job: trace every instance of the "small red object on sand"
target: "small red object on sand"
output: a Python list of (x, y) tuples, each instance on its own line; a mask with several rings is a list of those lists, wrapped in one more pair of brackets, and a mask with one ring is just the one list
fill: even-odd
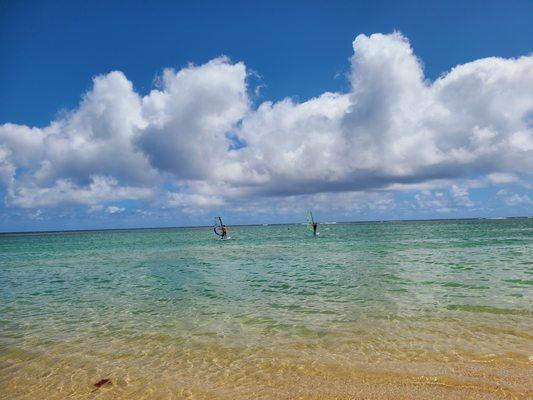
[(95, 387), (98, 388), (99, 388), (104, 385), (110, 383), (108, 384), (112, 384), (110, 379), (104, 378), (106, 379), (102, 379), (94, 384)]

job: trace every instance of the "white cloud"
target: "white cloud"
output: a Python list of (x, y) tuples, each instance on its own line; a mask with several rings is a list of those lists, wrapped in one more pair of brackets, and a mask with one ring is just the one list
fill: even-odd
[(469, 194), (468, 188), (459, 186), (460, 185), (453, 184), (450, 189), (450, 193), (454, 204), (458, 206), (469, 207), (474, 206), (474, 202), (470, 199)]
[(121, 207), (113, 206), (109, 206), (106, 208), (106, 212), (110, 214), (120, 213), (125, 211), (126, 209)]
[(124, 199), (142, 199), (150, 197), (153, 193), (152, 189), (148, 188), (124, 186), (120, 186), (117, 180), (110, 177), (96, 176), (92, 176), (88, 185), (80, 186), (67, 179), (59, 179), (52, 187), (23, 186), (17, 187), (15, 192), (10, 198), (11, 204), (22, 208), (51, 207), (61, 204), (70, 205), (77, 204), (89, 206), (94, 206), (102, 203)]
[(488, 177), (489, 181), (495, 184), (500, 184), (511, 183), (519, 181), (518, 177), (516, 175), (507, 173), (499, 173), (497, 172), (495, 173), (490, 174), (486, 177)]
[(28, 215), (29, 218), (35, 220), (42, 220), (43, 218), (43, 211), (39, 209), (38, 209), (33, 212), (29, 214)]
[[(415, 201), (418, 208), (444, 211), (473, 206), (464, 180), (502, 184), (521, 182), (518, 176), (530, 177), (533, 172), (533, 56), (514, 59), (488, 58), (457, 66), (434, 82), (425, 79), (421, 62), (417, 59), (407, 39), (399, 33), (360, 35), (353, 41), (354, 54), (351, 60), (350, 89), (348, 93), (328, 93), (300, 103), (290, 99), (263, 103), (254, 108), (250, 100), (246, 66), (221, 57), (199, 66), (190, 65), (178, 71), (168, 69), (163, 72), (158, 88), (143, 96), (134, 91), (132, 83), (119, 71), (95, 77), (93, 88), (85, 95), (77, 109), (42, 128), (10, 124), (0, 125), (0, 182), (6, 189), (6, 202), (10, 207), (39, 208), (79, 204), (95, 208), (107, 203), (127, 199), (144, 199), (159, 207), (177, 207), (189, 213), (220, 206), (257, 212), (277, 206), (287, 208), (308, 202), (351, 210), (372, 207), (376, 210), (393, 209), (395, 205), (391, 195), (394, 191), (420, 189)], [(231, 137), (236, 137), (245, 147), (235, 149)], [(118, 212), (118, 207), (110, 205), (105, 210)]]
[(445, 193), (441, 191), (432, 192), (430, 191), (424, 190), (414, 195), (418, 209), (427, 210), (441, 212), (449, 212), (454, 210), (452, 203), (449, 196)]
[(514, 193), (512, 193), (504, 189), (502, 189), (497, 192), (497, 196), (498, 196), (509, 206), (529, 206), (533, 205), (533, 201), (527, 194), (521, 195)]
[(405, 38), (398, 33), (390, 35), (361, 35), (355, 40), (351, 79), (352, 89), (348, 95), (328, 94), (301, 104), (293, 104), (288, 100), (275, 104), (266, 103), (244, 120), (240, 133), (250, 146), (241, 152), (243, 166), (261, 177), (258, 192), (295, 194), (322, 191), (365, 190), (393, 184), (418, 183), (433, 179), (460, 178), (470, 174), (533, 172), (533, 136), (523, 117), (533, 109), (533, 56), (513, 60), (490, 58), (459, 66), (432, 84), (424, 80), (422, 68)]
[(453, 183), (448, 190), (432, 190), (424, 189), (414, 195), (414, 198), (416, 202), (416, 207), (421, 210), (428, 211), (435, 211), (443, 213), (454, 211), (458, 209), (471, 208), (476, 204), (469, 198), (469, 192), (467, 188)]
[(225, 135), (245, 116), (249, 106), (246, 82), (246, 69), (243, 63), (231, 64), (227, 58), (218, 58), (200, 66), (190, 66), (177, 72), (170, 69), (164, 70), (161, 90), (154, 90), (142, 100), (142, 110), (146, 125), (136, 141), (139, 146), (150, 159), (153, 166), (162, 171), (171, 173), (180, 179), (210, 179), (216, 175), (218, 165), (232, 163), (227, 151), (231, 141)]

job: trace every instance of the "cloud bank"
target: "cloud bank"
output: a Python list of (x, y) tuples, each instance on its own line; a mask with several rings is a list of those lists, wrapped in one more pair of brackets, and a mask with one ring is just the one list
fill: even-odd
[[(487, 58), (457, 66), (433, 82), (425, 79), (421, 61), (416, 57), (407, 39), (399, 33), (360, 35), (354, 40), (349, 76), (350, 90), (346, 93), (325, 93), (302, 103), (290, 99), (254, 105), (253, 90), (248, 84), (249, 72), (244, 64), (221, 57), (199, 66), (190, 65), (180, 70), (166, 69), (151, 92), (143, 96), (135, 91), (132, 84), (122, 72), (116, 71), (95, 77), (92, 89), (83, 96), (78, 108), (41, 128), (7, 123), (0, 125), (0, 184), (4, 189), (6, 207), (30, 209), (76, 205), (100, 207), (110, 213), (123, 212), (123, 208), (110, 204), (119, 201), (143, 201), (151, 207), (176, 207), (191, 213), (231, 204), (236, 210), (252, 208), (257, 212), (270, 209), (269, 199), (283, 199), (282, 207), (291, 207), (298, 198), (321, 204), (349, 209), (371, 204), (375, 207), (394, 207), (390, 193), (405, 190), (419, 190), (413, 206), (448, 211), (452, 206), (472, 207), (466, 182), (501, 184), (529, 180), (533, 171), (533, 56), (524, 56), (517, 59)], [(531, 204), (530, 198), (502, 192), (499, 196), (510, 204)], [(438, 186), (446, 188), (446, 192), (431, 191)]]

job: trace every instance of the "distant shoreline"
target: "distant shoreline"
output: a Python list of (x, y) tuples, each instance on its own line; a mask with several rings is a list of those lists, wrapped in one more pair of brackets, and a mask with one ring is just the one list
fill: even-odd
[[(0, 232), (0, 236), (36, 235), (55, 234), (77, 234), (101, 232), (114, 232), (138, 230), (164, 230), (187, 229), (208, 229), (213, 228), (209, 225), (202, 225), (198, 226), (181, 226), (159, 227), (142, 227), (120, 228), (77, 229), (59, 230), (29, 231), (12, 231)], [(513, 217), (483, 217), (461, 218), (446, 218), (424, 219), (387, 220), (344, 221), (329, 221), (319, 222), (319, 224), (353, 224), (376, 223), (402, 223), (425, 222), (440, 222), (463, 221), (502, 221), (526, 219), (532, 219), (533, 216), (517, 216)], [(233, 227), (279, 226), (290, 225), (299, 225), (304, 224), (301, 222), (290, 222), (286, 223), (271, 223), (267, 224), (263, 223), (251, 224), (229, 224)]]

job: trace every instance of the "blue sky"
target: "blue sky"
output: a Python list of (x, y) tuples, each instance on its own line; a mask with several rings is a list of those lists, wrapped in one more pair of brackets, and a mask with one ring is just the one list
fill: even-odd
[[(270, 2), (112, 2), (12, 2), (0, 3), (0, 159), (1, 231), (18, 230), (209, 224), (215, 213), (226, 215), (236, 223), (299, 221), (305, 208), (314, 208), (321, 219), (351, 220), (533, 215), (531, 154), (533, 107), (530, 59), (531, 49), (533, 4), (528, 1), (460, 1), (358, 2), (344, 1)], [(240, 150), (229, 151), (228, 137), (237, 138)], [(457, 66), (463, 66), (443, 80), (437, 79)], [(520, 112), (502, 110), (502, 103)]]
[(427, 78), (433, 79), (456, 65), (488, 56), (515, 57), (532, 52), (533, 27), (528, 17), (533, 11), (531, 1), (383, 1), (361, 2), (352, 1), (230, 2), (209, 1), (189, 2), (149, 2), (143, 1), (119, 2), (97, 1), (86, 2), (68, 1), (9, 1), (3, 3), (0, 13), (0, 53), (4, 55), (0, 67), (2, 90), (0, 94), (0, 121), (34, 125), (45, 125), (62, 109), (75, 107), (84, 91), (90, 88), (92, 76), (114, 70), (123, 71), (142, 94), (151, 89), (154, 77), (165, 67), (181, 67), (190, 62), (201, 64), (223, 54), (237, 61), (243, 60), (247, 66), (260, 74), (266, 85), (262, 95), (265, 99), (278, 100), (287, 96), (295, 96), (303, 100), (326, 91), (346, 90), (348, 85), (342, 77), (349, 67), (348, 60), (352, 52), (351, 43), (357, 34), (386, 33), (398, 30), (408, 37), (417, 54), (423, 60)]

